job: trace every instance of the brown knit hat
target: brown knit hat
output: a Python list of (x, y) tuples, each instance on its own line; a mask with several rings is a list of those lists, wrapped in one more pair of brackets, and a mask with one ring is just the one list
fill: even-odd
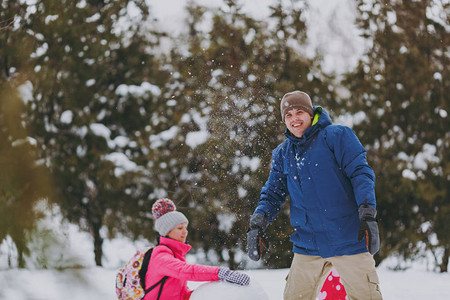
[(300, 109), (306, 112), (312, 116), (314, 115), (314, 112), (311, 99), (310, 99), (309, 95), (301, 91), (294, 91), (288, 93), (284, 95), (281, 101), (280, 108), (283, 123), (285, 118), (285, 114), (292, 109)]

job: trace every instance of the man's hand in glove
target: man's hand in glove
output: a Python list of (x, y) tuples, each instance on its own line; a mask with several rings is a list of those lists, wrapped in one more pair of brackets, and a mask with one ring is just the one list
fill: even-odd
[(361, 241), (366, 236), (366, 246), (369, 251), (372, 255), (376, 254), (379, 250), (380, 244), (379, 232), (376, 217), (376, 210), (374, 207), (370, 206), (366, 203), (359, 206), (359, 217), (361, 222), (358, 234), (358, 241)]
[(261, 258), (261, 246), (263, 245), (268, 249), (268, 244), (264, 236), (264, 232), (269, 224), (267, 216), (259, 214), (253, 214), (250, 220), (250, 227), (247, 233), (247, 249), (250, 259), (257, 261)]

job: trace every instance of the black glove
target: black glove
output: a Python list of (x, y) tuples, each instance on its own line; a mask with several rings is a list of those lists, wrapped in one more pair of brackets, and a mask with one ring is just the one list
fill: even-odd
[(370, 253), (373, 255), (377, 253), (380, 247), (380, 243), (379, 232), (376, 217), (376, 210), (374, 207), (370, 206), (366, 203), (359, 206), (359, 217), (361, 222), (358, 234), (358, 241), (361, 241), (366, 236), (366, 246)]
[(269, 246), (264, 235), (264, 231), (265, 231), (268, 225), (268, 217), (265, 215), (257, 214), (253, 214), (250, 220), (250, 227), (247, 233), (247, 249), (250, 259), (257, 261), (260, 259), (261, 253), (261, 246), (264, 245), (267, 249)]

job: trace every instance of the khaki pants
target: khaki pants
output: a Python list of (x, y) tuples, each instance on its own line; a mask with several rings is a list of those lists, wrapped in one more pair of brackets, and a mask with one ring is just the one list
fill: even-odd
[(323, 285), (327, 276), (333, 267), (337, 270), (344, 286), (349, 300), (367, 300), (371, 299), (378, 300), (383, 298), (379, 286), (379, 280), (376, 272), (375, 263), (372, 255), (366, 252), (361, 254), (323, 258), (319, 256), (314, 256), (295, 254), (292, 263), (289, 273), (286, 279), (286, 286), (284, 292), (284, 300), (293, 300), (302, 299), (315, 300)]

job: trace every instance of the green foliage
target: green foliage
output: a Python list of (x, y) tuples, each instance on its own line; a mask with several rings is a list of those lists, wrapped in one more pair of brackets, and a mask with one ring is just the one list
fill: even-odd
[(10, 82), (1, 82), (0, 87), (0, 128), (0, 175), (0, 243), (10, 236), (18, 251), (18, 267), (25, 267), (25, 261), (24, 256), (29, 254), (28, 241), (28, 235), (33, 229), (42, 215), (34, 209), (34, 205), (40, 198), (50, 196), (49, 181), (45, 166), (37, 162), (36, 151), (34, 140), (28, 136), (26, 129), (23, 125), (24, 121), (24, 106), (18, 94), (18, 89), (14, 85), (19, 82), (14, 80)]
[[(450, 241), (444, 231), (448, 232), (448, 226), (437, 220), (448, 219), (448, 198), (449, 180), (448, 173), (449, 133), (449, 88), (448, 49), (449, 39), (448, 24), (449, 6), (442, 1), (357, 1), (360, 15), (358, 23), (364, 35), (372, 44), (354, 72), (348, 75), (343, 84), (350, 89), (351, 97), (348, 101), (348, 109), (354, 113), (364, 112), (365, 118), (354, 128), (368, 150), (368, 157), (378, 176), (376, 190), (382, 240), (382, 249), (377, 257), (378, 262), (392, 253), (398, 253), (406, 257), (414, 257), (418, 250), (418, 242), (422, 241), (429, 245), (432, 234), (437, 234), (439, 248), (449, 249)], [(430, 222), (432, 230), (422, 232), (421, 226), (426, 222)], [(443, 15), (434, 15), (438, 11)]]
[[(65, 219), (78, 225), (93, 236), (96, 264), (101, 265), (103, 239), (121, 234), (132, 238), (155, 239), (151, 207), (157, 197), (170, 197), (190, 220), (190, 243), (197, 249), (215, 252), (221, 261), (236, 269), (246, 267), (240, 255), (245, 251), (247, 226), (270, 170), (271, 152), (283, 139), (284, 124), (280, 121), (279, 100), (285, 92), (299, 89), (310, 93), (314, 104), (324, 106), (334, 117), (346, 113), (365, 117), (353, 127), (368, 151), (368, 158), (377, 176), (378, 215), (383, 248), (376, 257), (377, 263), (392, 253), (410, 257), (418, 255), (422, 244), (432, 251), (443, 272), (448, 263), (450, 239), (446, 225), (449, 215), (449, 141), (448, 6), (444, 1), (357, 1), (359, 27), (370, 46), (356, 68), (340, 84), (350, 91), (349, 99), (337, 98), (335, 76), (322, 72), (321, 57), (307, 57), (303, 51), (308, 43), (307, 26), (304, 15), (308, 8), (304, 1), (276, 2), (267, 21), (256, 20), (243, 13), (239, 1), (227, 0), (218, 12), (188, 1), (185, 36), (170, 37), (154, 28), (146, 1), (62, 1), (40, 0), (28, 4), (22, 1), (1, 0), (0, 19), (0, 124), (1, 146), (0, 242), (10, 235), (19, 250), (22, 267), (27, 249), (27, 234), (32, 231), (41, 215), (32, 208), (41, 197), (58, 204)], [(288, 267), (292, 258), (288, 202), (267, 232), (272, 250), (263, 257), (266, 267)], [(165, 38), (166, 55), (160, 39)]]
[[(82, 229), (91, 233), (94, 243), (96, 265), (101, 265), (103, 236), (100, 231), (104, 227), (109, 228), (110, 237), (119, 232), (129, 232), (140, 219), (126, 217), (138, 215), (149, 188), (149, 184), (142, 184), (146, 174), (144, 169), (124, 169), (114, 163), (114, 155), (128, 156), (129, 163), (143, 151), (140, 131), (145, 131), (147, 109), (151, 109), (154, 97), (150, 91), (139, 99), (128, 97), (117, 92), (121, 85), (141, 84), (153, 78), (156, 68), (153, 59), (152, 48), (158, 41), (159, 35), (145, 27), (148, 11), (144, 1), (115, 1), (92, 3), (76, 1), (53, 1), (43, 0), (21, 7), (22, 13), (8, 29), (5, 40), (5, 50), (6, 56), (4, 70), (15, 70), (4, 74), (5, 82), (16, 76), (22, 76), (29, 86), (31, 95), (26, 108), (26, 117), (22, 118), (36, 142), (39, 159), (43, 160), (54, 178), (54, 191), (50, 198), (59, 204), (63, 215), (71, 222), (79, 224)], [(25, 48), (29, 52), (16, 54), (10, 49), (21, 49), (18, 43), (23, 39), (30, 48)], [(25, 72), (18, 68), (25, 62), (33, 68)], [(136, 14), (132, 20), (127, 12), (131, 7)], [(4, 5), (14, 7), (15, 1), (3, 1)], [(140, 225), (150, 222), (146, 214)], [(19, 170), (27, 174), (27, 167)]]
[[(29, 98), (30, 88), (26, 81), (26, 74), (30, 72), (29, 58), (33, 50), (33, 41), (25, 31), (19, 28), (26, 15), (26, 5), (16, 1), (0, 1), (0, 118), (0, 244), (9, 236), (16, 247), (18, 254), (17, 266), (22, 267), (26, 266), (25, 256), (29, 254), (28, 239), (30, 233), (42, 216), (39, 212), (34, 209), (34, 205), (39, 199), (50, 195), (49, 178), (43, 161), (38, 161), (36, 142), (26, 124), (27, 119), (25, 103), (21, 99)], [(15, 264), (11, 260), (9, 265)]]
[[(187, 25), (191, 33), (186, 39), (187, 49), (174, 50), (171, 56), (174, 73), (179, 75), (184, 88), (182, 93), (173, 92), (177, 101), (176, 109), (191, 116), (191, 124), (183, 127), (200, 128), (201, 124), (194, 119), (197, 113), (206, 121), (207, 141), (190, 150), (184, 146), (186, 131), (179, 132), (179, 146), (187, 154), (182, 164), (187, 167), (184, 185), (172, 188), (185, 191), (180, 198), (173, 198), (190, 210), (184, 210), (191, 220), (190, 225), (194, 230), (189, 237), (195, 249), (214, 250), (222, 261), (227, 261), (231, 267), (245, 267), (237, 255), (246, 248), (246, 233), (250, 216), (256, 207), (260, 191), (269, 174), (272, 150), (283, 140), (284, 127), (279, 116), (279, 100), (287, 90), (302, 89), (311, 92), (318, 103), (325, 106), (334, 98), (334, 92), (327, 83), (331, 78), (320, 72), (320, 60), (307, 58), (287, 43), (304, 45), (306, 38), (306, 27), (302, 17), (303, 7), (274, 7), (270, 22), (278, 25), (271, 29), (268, 23), (256, 20), (242, 13), (238, 1), (226, 1), (227, 6), (212, 15), (212, 28), (205, 32), (195, 26), (203, 21), (205, 10), (192, 4), (188, 9), (192, 14)], [(291, 244), (288, 238), (292, 230), (288, 221), (289, 209), (280, 213), (276, 221), (269, 229), (272, 247), (264, 262), (271, 267), (287, 267), (291, 260)], [(293, 14), (291, 18), (282, 13), (287, 9)]]

